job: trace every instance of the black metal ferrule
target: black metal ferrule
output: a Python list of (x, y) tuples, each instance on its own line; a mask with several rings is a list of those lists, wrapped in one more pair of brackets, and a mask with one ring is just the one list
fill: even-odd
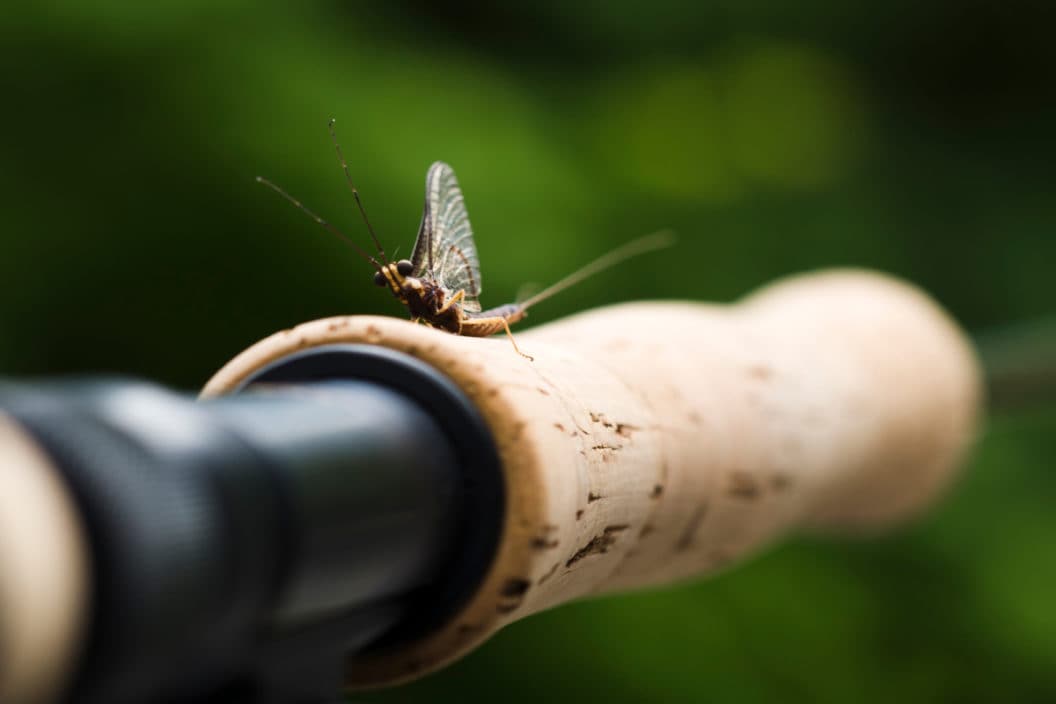
[[(352, 379), (376, 384), (407, 396), (429, 416), (447, 442), (457, 467), (456, 495), (458, 506), (452, 527), (454, 548), (445, 558), (428, 590), (419, 594), (408, 607), (413, 614), (371, 645), (375, 651), (394, 647), (440, 626), (471, 596), (489, 568), (500, 540), (505, 510), (505, 485), (498, 451), (488, 427), (476, 408), (450, 380), (434, 368), (406, 354), (382, 347), (359, 344), (340, 344), (317, 347), (290, 355), (266, 367), (242, 383), (241, 391), (262, 383), (309, 384), (332, 380)], [(418, 463), (427, 464), (435, 459), (434, 453), (424, 452), (418, 456)]]
[(504, 489), (497, 452), (487, 428), (474, 407), (446, 377), (411, 356), (367, 345), (338, 345), (307, 350), (277, 361), (245, 381), (238, 394), (200, 403), (150, 384), (120, 380), (0, 387), (0, 407), (24, 425), (52, 457), (69, 482), (89, 537), (93, 573), (91, 622), (70, 700), (81, 702), (193, 701), (315, 701), (332, 697), (339, 688), (343, 658), (361, 650), (393, 648), (440, 625), (471, 595), (489, 566), (499, 539), (504, 509)]

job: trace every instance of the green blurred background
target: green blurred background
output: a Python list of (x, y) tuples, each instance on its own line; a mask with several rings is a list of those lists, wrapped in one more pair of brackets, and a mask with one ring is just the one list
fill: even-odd
[[(536, 308), (533, 323), (616, 300), (671, 297), (729, 301), (781, 274), (836, 264), (884, 269), (924, 285), (972, 331), (1054, 312), (1056, 252), (1056, 87), (1052, 13), (1045, 2), (720, 2), (444, 3), (409, 0), (388, 3), (99, 0), (8, 4), (0, 17), (0, 146), (0, 282), (0, 375), (13, 376), (113, 371), (193, 389), (233, 355), (262, 336), (308, 319), (343, 313), (404, 314), (397, 303), (371, 285), (371, 270), (342, 245), (252, 179), (265, 174), (366, 243), (325, 131), (332, 116), (375, 227), (386, 245), (409, 254), (419, 219), (425, 170), (437, 158), (453, 164), (463, 185), (483, 262), (485, 306), (508, 302), (525, 282), (547, 283), (614, 245), (665, 226), (680, 233), (677, 250), (636, 260)], [(891, 538), (858, 543), (794, 540), (710, 582), (568, 606), (512, 626), (467, 659), (417, 684), (357, 698), (365, 702), (603, 699), (609, 701), (1055, 701), (1056, 679), (1056, 412), (1043, 410), (995, 417), (963, 482), (936, 512)]]

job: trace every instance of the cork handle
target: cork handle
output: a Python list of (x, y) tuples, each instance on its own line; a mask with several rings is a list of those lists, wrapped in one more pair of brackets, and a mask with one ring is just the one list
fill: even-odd
[(90, 571), (88, 541), (73, 499), (59, 472), (29, 434), (11, 418), (0, 412), (0, 590), (0, 701), (18, 704), (43, 704), (53, 700), (67, 684), (86, 624), (90, 592)]
[(918, 290), (885, 276), (861, 271), (834, 271), (806, 275), (779, 282), (732, 306), (679, 303), (626, 304), (592, 311), (518, 334), (518, 343), (535, 361), (517, 356), (506, 339), (467, 339), (388, 318), (346, 317), (313, 322), (268, 338), (232, 361), (206, 387), (205, 396), (227, 392), (260, 366), (303, 347), (340, 342), (366, 342), (392, 347), (422, 358), (450, 376), (477, 405), (494, 433), (502, 456), (509, 500), (503, 538), (490, 573), (474, 597), (444, 629), (397, 651), (350, 661), (347, 675), (352, 686), (375, 686), (413, 677), (460, 656), (503, 626), (526, 615), (587, 595), (663, 584), (720, 570), (791, 530), (866, 531), (883, 528), (925, 508), (945, 486), (973, 436), (980, 407), (980, 372), (967, 341), (941, 310)]

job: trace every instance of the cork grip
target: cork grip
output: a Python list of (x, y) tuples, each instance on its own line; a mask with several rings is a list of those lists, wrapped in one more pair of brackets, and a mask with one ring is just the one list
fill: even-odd
[(504, 466), (508, 497), (504, 533), (492, 567), (478, 591), (446, 627), (395, 652), (356, 658), (347, 665), (350, 686), (377, 686), (415, 677), (461, 656), (507, 624), (532, 613), (588, 595), (662, 584), (713, 573), (793, 530), (856, 532), (880, 530), (925, 508), (947, 484), (973, 437), (981, 404), (980, 372), (968, 342), (946, 315), (919, 290), (882, 275), (861, 271), (830, 271), (789, 278), (730, 306), (689, 303), (634, 303), (591, 311), (517, 334), (518, 344), (534, 361), (517, 356), (506, 339), (467, 339), (393, 318), (354, 316), (314, 321), (265, 339), (230, 362), (205, 386), (204, 397), (224, 394), (264, 364), (306, 347), (343, 342), (381, 344), (421, 358), (449, 376), (477, 406), (494, 434)]
[(0, 566), (0, 676), (0, 702), (39, 704), (51, 701), (66, 684), (84, 628), (90, 596), (90, 570), (87, 537), (79, 519), (74, 501), (56, 468), (23, 428), (5, 414), (0, 413)]

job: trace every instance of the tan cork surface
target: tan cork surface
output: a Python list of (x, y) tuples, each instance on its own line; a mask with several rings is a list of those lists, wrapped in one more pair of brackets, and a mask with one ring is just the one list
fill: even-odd
[(448, 375), (478, 407), (499, 444), (509, 497), (503, 537), (492, 568), (476, 595), (445, 628), (394, 653), (352, 660), (347, 667), (351, 687), (384, 685), (424, 674), (464, 654), (505, 625), (528, 614), (586, 595), (660, 584), (711, 573), (749, 555), (777, 537), (797, 529), (855, 532), (880, 529), (926, 508), (947, 484), (975, 435), (981, 401), (980, 372), (969, 343), (947, 316), (919, 290), (881, 274), (843, 270), (792, 277), (730, 306), (689, 303), (635, 303), (599, 309), (515, 335), (533, 363), (515, 354), (508, 340), (463, 338), (393, 318), (353, 316), (314, 321), (265, 339), (231, 361), (205, 386), (204, 397), (226, 393), (263, 365), (308, 346), (347, 342), (383, 345), (416, 356)]
[(87, 542), (72, 499), (56, 469), (28, 435), (10, 418), (0, 413), (0, 702), (34, 704), (52, 701), (62, 689), (71, 671), (87, 616), (90, 583)]

